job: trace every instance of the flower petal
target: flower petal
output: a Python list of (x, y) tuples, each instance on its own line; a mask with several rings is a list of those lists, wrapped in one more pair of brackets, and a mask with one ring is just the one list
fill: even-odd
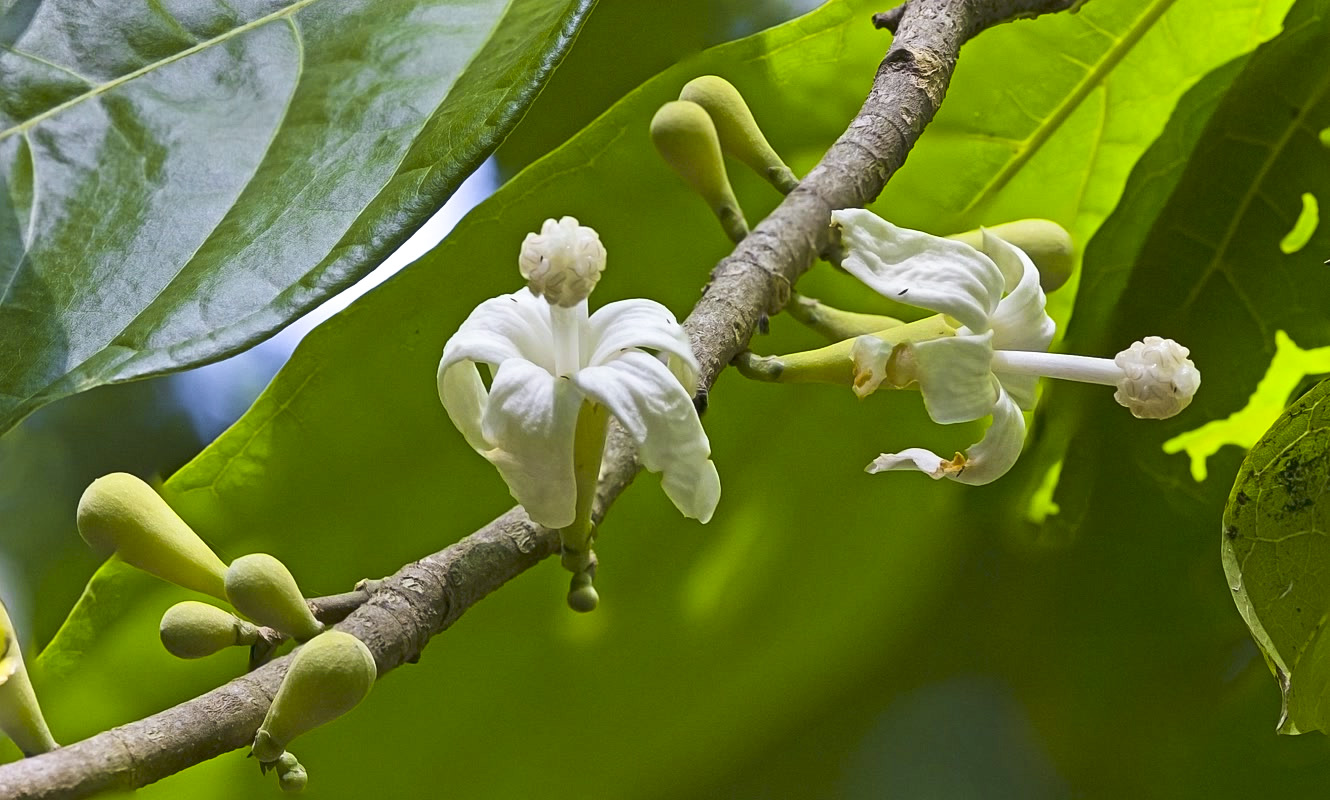
[(488, 401), (488, 394), (475, 363), (467, 359), (447, 366), (441, 365), (437, 378), (439, 397), (450, 419), (472, 448), (483, 454), (492, 448), (482, 432), (482, 420)]
[[(1024, 252), (984, 229), (983, 247), (985, 252), (999, 265), (1007, 279), (1008, 295), (1002, 299), (989, 322), (994, 334), (993, 345), (995, 349), (1046, 352), (1054, 336), (1056, 325), (1046, 312), (1046, 297), (1040, 285), (1037, 268)], [(1005, 387), (1022, 408), (1030, 409), (1034, 407), (1037, 376), (1014, 375), (998, 373)]]
[(870, 473), (899, 470), (918, 470), (935, 479), (946, 478), (970, 485), (982, 485), (992, 482), (1009, 471), (1019, 457), (1023, 445), (1025, 429), (1024, 418), (1018, 406), (994, 379), (1000, 397), (993, 409), (993, 421), (980, 442), (973, 446), (964, 454), (958, 453), (952, 460), (945, 460), (936, 454), (921, 448), (910, 448), (897, 453), (883, 454), (867, 466), (866, 471)]
[(852, 391), (861, 399), (875, 392), (888, 377), (888, 365), (897, 345), (874, 336), (864, 335), (856, 338), (851, 349), (851, 356), (853, 367)]
[(671, 369), (691, 396), (696, 390), (696, 381), (699, 368), (687, 335), (670, 310), (658, 302), (646, 299), (631, 299), (609, 303), (590, 316), (585, 345), (591, 354), (586, 362), (587, 366), (600, 366), (615, 358), (624, 350), (642, 348), (668, 354)]
[(960, 335), (919, 341), (909, 345), (909, 352), (914, 361), (915, 377), (919, 385), (930, 418), (941, 425), (975, 420), (990, 414), (998, 397), (998, 389), (991, 370), (992, 358), (992, 331), (979, 334)]
[(1016, 463), (1023, 448), (1026, 428), (1024, 417), (1020, 408), (1010, 395), (998, 383), (999, 398), (992, 411), (993, 420), (980, 442), (972, 446), (966, 453), (966, 461), (961, 471), (950, 477), (959, 482), (974, 485), (981, 485), (989, 483), (1004, 475)]
[(489, 299), (477, 306), (445, 345), (439, 371), (441, 376), (449, 366), (464, 360), (498, 365), (510, 358), (519, 358), (537, 365), (552, 373), (554, 369), (553, 334), (550, 323), (549, 304), (523, 288), (517, 292)]
[(933, 478), (938, 479), (945, 476), (946, 466), (952, 462), (944, 462), (939, 455), (922, 448), (909, 448), (898, 453), (882, 454), (867, 466), (865, 471), (872, 474), (888, 471), (907, 470), (915, 470), (923, 472)]
[(841, 226), (844, 251), (842, 267), (879, 293), (893, 300), (948, 314), (973, 330), (984, 330), (1001, 297), (1005, 283), (1002, 271), (985, 255), (963, 243), (896, 226), (863, 209), (845, 209), (832, 212), (833, 220)]
[(499, 471), (514, 498), (523, 506), (533, 521), (548, 528), (561, 528), (572, 524), (575, 516), (576, 489), (573, 466), (573, 440), (578, 414), (583, 398), (569, 379), (555, 377), (538, 365), (516, 358), (503, 361), (496, 372), (482, 419), (482, 435), (493, 447), (483, 454)]
[(573, 375), (573, 382), (587, 397), (606, 406), (639, 445), (639, 457), (645, 469), (662, 474), (662, 487), (680, 512), (705, 523), (710, 519), (719, 500), (720, 486), (717, 470), (710, 460), (710, 446), (689, 394), (665, 365), (647, 353), (631, 350), (605, 364), (586, 368)]

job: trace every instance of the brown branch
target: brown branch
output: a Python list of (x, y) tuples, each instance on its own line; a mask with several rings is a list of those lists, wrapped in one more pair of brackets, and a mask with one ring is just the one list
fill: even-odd
[[(911, 0), (899, 18), (895, 37), (861, 111), (815, 169), (712, 272), (710, 284), (685, 323), (701, 366), (701, 384), (708, 391), (729, 361), (746, 346), (761, 317), (781, 310), (795, 282), (826, 244), (830, 211), (871, 203), (903, 161), (944, 96), (962, 43), (984, 28), (1018, 16), (1027, 16), (1077, 5), (1072, 0)], [(141, 787), (200, 762), (250, 744), (290, 660), (286, 656), (175, 707), (46, 754), (0, 766), (0, 798), (23, 800), (85, 797), (104, 790)], [(558, 534), (535, 525), (516, 507), (451, 547), (406, 566), (374, 587), (369, 599), (338, 595), (335, 612), (356, 607), (337, 627), (362, 639), (374, 655), (381, 675), (417, 658), (430, 638), (448, 628), (473, 604), (517, 575), (559, 550)], [(597, 521), (639, 470), (632, 441), (617, 425), (610, 438), (595, 511)]]

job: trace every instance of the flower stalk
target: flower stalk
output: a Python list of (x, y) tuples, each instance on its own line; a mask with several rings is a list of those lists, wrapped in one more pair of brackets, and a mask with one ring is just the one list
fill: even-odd
[(584, 401), (579, 411), (574, 437), (574, 472), (577, 496), (574, 523), (560, 530), (562, 551), (561, 560), (563, 567), (573, 573), (567, 601), (574, 611), (587, 612), (594, 610), (598, 604), (598, 595), (593, 586), (597, 561), (591, 547), (596, 533), (592, 511), (608, 428), (608, 413), (603, 405)]

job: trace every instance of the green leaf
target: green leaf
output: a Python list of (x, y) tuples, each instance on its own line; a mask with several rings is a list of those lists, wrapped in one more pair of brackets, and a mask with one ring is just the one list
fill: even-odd
[(1083, 245), (1115, 206), (1131, 169), (1145, 148), (1158, 137), (1181, 95), (1211, 70), (1276, 34), (1289, 1), (1266, 3), (1243, 0), (1151, 0), (1147, 2), (1096, 2), (1067, 13), (986, 33), (967, 45), (944, 105), (906, 165), (888, 186), (880, 205), (902, 224), (918, 227), (927, 224), (949, 232), (1031, 216), (1049, 218), (1064, 224)]
[(0, 27), (0, 216), (0, 433), (45, 402), (97, 385), (174, 371), (220, 358), (258, 342), (373, 268), (428, 218), (516, 124), (568, 47), (595, 0), (415, 0), (393, 3), (298, 0), (275, 4), (250, 0), (238, 3), (115, 3), (89, 8), (52, 2), (9, 4)]
[[(1019, 592), (1068, 600), (1049, 624), (1084, 627), (1088, 632), (1030, 654), (1066, 684), (1047, 699), (1050, 705), (1093, 694), (1093, 703), (1058, 715), (1051, 725), (1075, 725), (1090, 715), (1120, 729), (1144, 729), (1143, 715), (1172, 719), (1195, 731), (1207, 728), (1273, 701), (1264, 677), (1254, 682), (1259, 661), (1231, 604), (1212, 545), (1242, 455), (1232, 446), (1209, 456), (1206, 481), (1194, 480), (1185, 454), (1163, 450), (1166, 441), (1244, 408), (1274, 355), (1278, 330), (1307, 349), (1330, 345), (1330, 287), (1322, 260), (1330, 245), (1330, 233), (1321, 228), (1299, 252), (1285, 255), (1278, 245), (1299, 215), (1302, 193), (1330, 185), (1330, 163), (1317, 135), (1330, 121), (1330, 73), (1323, 56), (1330, 44), (1330, 1), (1299, 0), (1287, 18), (1284, 32), (1249, 56), (1210, 75), (1185, 97), (1161, 138), (1140, 161), (1118, 208), (1086, 249), (1084, 281), (1065, 346), (1072, 352), (1106, 356), (1149, 334), (1171, 337), (1190, 348), (1203, 380), (1192, 406), (1172, 420), (1136, 421), (1101, 387), (1054, 383), (1046, 394), (1037, 435), (1064, 459), (1056, 500), (1062, 511), (1040, 530), (1041, 541), (1059, 545), (1061, 575)], [(1244, 729), (1227, 728), (1223, 737), (1177, 752), (1176, 763), (1187, 763), (1191, 754), (1237, 781), (1239, 771), (1267, 775), (1256, 763), (1277, 763), (1285, 751)], [(1166, 747), (1166, 735), (1145, 734), (1137, 747)], [(1079, 638), (1093, 638), (1095, 647), (1076, 652)], [(1090, 659), (1112, 658), (1113, 674)], [(1311, 535), (1293, 540), (1295, 548), (1313, 544)], [(1070, 746), (1093, 749), (1092, 735)]]
[(1280, 733), (1293, 734), (1330, 729), (1330, 649), (1322, 635), (1330, 608), (1324, 569), (1330, 562), (1330, 450), (1330, 381), (1323, 381), (1291, 406), (1250, 451), (1237, 477), (1224, 514), (1222, 549), (1224, 568), (1234, 599), (1280, 686), (1283, 703), (1278, 728)]
[[(1141, 471), (1128, 484), (1145, 483), (1153, 490), (1191, 482), (1183, 457), (1163, 458), (1163, 441), (1244, 408), (1276, 351), (1276, 331), (1284, 331), (1304, 349), (1330, 345), (1330, 289), (1321, 255), (1330, 249), (1330, 232), (1320, 228), (1301, 251), (1285, 255), (1278, 245), (1300, 214), (1302, 193), (1330, 185), (1330, 165), (1317, 133), (1330, 122), (1330, 74), (1318, 55), (1330, 42), (1326, 0), (1302, 0), (1289, 15), (1284, 33), (1261, 48), (1244, 64), (1234, 63), (1215, 73), (1189, 94), (1158, 143), (1141, 160), (1122, 205), (1087, 248), (1084, 264), (1085, 280), (1065, 345), (1072, 352), (1106, 356), (1149, 334), (1171, 337), (1190, 348), (1203, 381), (1194, 403), (1180, 416), (1152, 425), (1128, 419), (1104, 391), (1060, 382), (1051, 388), (1044, 421), (1054, 433), (1045, 438), (1056, 448), (1069, 438), (1068, 459), (1056, 497), (1064, 512), (1049, 522), (1059, 536), (1073, 534), (1096, 486), (1107, 486), (1102, 453), (1129, 451)], [(1226, 486), (1231, 471), (1216, 478)]]

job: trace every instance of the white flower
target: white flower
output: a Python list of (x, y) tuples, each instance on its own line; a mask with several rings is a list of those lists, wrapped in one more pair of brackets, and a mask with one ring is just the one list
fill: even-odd
[[(720, 487), (709, 444), (691, 400), (699, 369), (685, 332), (668, 309), (652, 300), (638, 299), (610, 303), (588, 317), (587, 299), (606, 258), (595, 231), (566, 216), (558, 222), (547, 220), (540, 235), (529, 236), (523, 245), (521, 263), (533, 286), (480, 303), (446, 344), (438, 372), (438, 392), (449, 417), (476, 451), (496, 466), (511, 492), (535, 523), (561, 529), (575, 522), (577, 494), (573, 454), (578, 414), (584, 403), (604, 405), (638, 443), (641, 463), (648, 470), (661, 473), (663, 489), (684, 515), (708, 522), (718, 502)], [(485, 364), (492, 378), (488, 389), (476, 365)]]
[(1112, 360), (1046, 353), (1056, 328), (1047, 311), (1036, 267), (1020, 249), (985, 231), (982, 253), (965, 244), (898, 227), (861, 208), (833, 212), (833, 219), (841, 227), (844, 249), (843, 268), (886, 297), (943, 313), (961, 324), (949, 335), (903, 342), (875, 336), (859, 337), (854, 344), (855, 391), (864, 397), (885, 381), (896, 387), (918, 382), (929, 416), (941, 425), (992, 417), (992, 423), (980, 442), (949, 460), (920, 447), (880, 456), (867, 469), (871, 473), (908, 468), (974, 485), (989, 483), (1009, 471), (1021, 452), (1026, 431), (1022, 410), (1033, 410), (1038, 377), (1046, 376), (1118, 386), (1115, 398), (1140, 418), (1165, 418), (1183, 410), (1201, 382), (1186, 348), (1159, 337), (1148, 337)]

